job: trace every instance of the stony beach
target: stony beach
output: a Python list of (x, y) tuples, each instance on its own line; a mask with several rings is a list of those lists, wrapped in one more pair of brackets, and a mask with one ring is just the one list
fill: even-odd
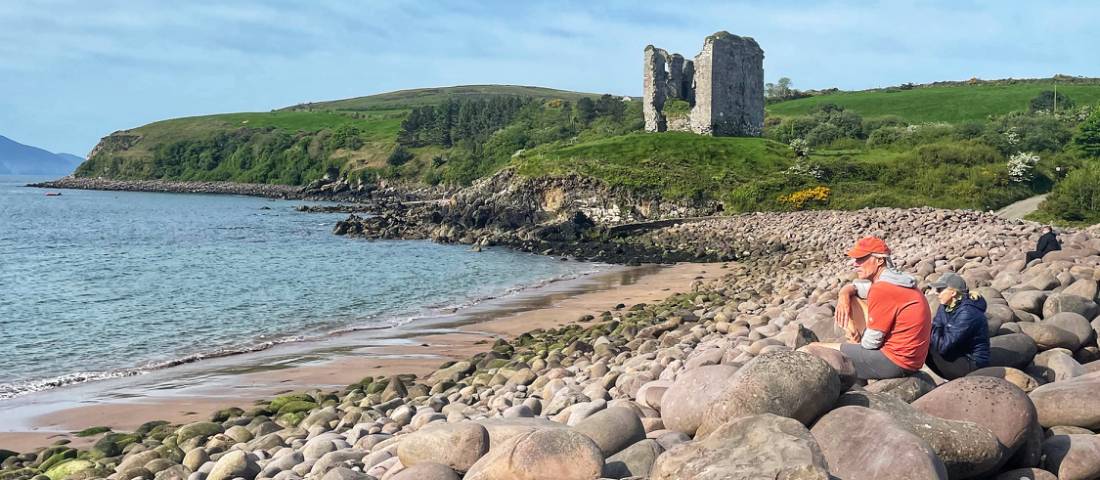
[[(730, 258), (720, 278), (693, 280), (687, 289), (655, 302), (607, 301), (600, 312), (579, 317), (563, 312), (556, 326), (536, 327), (481, 345), (477, 352), (423, 372), (376, 374), (369, 371), (343, 389), (299, 391), (215, 410), (201, 421), (170, 422), (149, 418), (132, 431), (99, 432), (81, 449), (61, 443), (24, 452), (2, 452), (0, 479), (284, 480), (453, 479), (905, 478), (1100, 479), (1100, 356), (1097, 288), (1100, 277), (1100, 229), (1062, 232), (1063, 249), (1027, 266), (1022, 259), (1038, 237), (1038, 225), (976, 212), (924, 208), (748, 214), (661, 227), (615, 241), (621, 246), (694, 253), (700, 258)], [(950, 270), (960, 274), (987, 299), (993, 366), (949, 383), (926, 371), (901, 379), (858, 384), (846, 357), (807, 346), (813, 341), (837, 341), (843, 336), (831, 320), (837, 292), (853, 275), (843, 252), (861, 235), (881, 235), (893, 249), (899, 268), (917, 276), (922, 287)]]

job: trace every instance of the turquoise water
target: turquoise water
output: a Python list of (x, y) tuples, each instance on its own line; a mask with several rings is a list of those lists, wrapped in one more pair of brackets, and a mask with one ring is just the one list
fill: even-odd
[(332, 225), (346, 215), (297, 213), (292, 209), (301, 202), (230, 196), (64, 190), (61, 197), (47, 197), (44, 190), (22, 187), (30, 177), (0, 177), (0, 359), (0, 398), (81, 381), (132, 374), (207, 357), (266, 348), (275, 343), (320, 337), (336, 331), (394, 325), (439, 309), (468, 305), (557, 279), (574, 277), (600, 267), (499, 249), (473, 253), (467, 247), (440, 245), (422, 241), (362, 241), (331, 235)]

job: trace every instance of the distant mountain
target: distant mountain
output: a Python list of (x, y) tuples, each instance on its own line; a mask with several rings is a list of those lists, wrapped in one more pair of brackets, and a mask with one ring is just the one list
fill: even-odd
[(22, 144), (0, 135), (0, 174), (33, 175), (66, 175), (72, 172), (84, 159), (74, 155), (63, 153), (52, 153), (43, 149)]

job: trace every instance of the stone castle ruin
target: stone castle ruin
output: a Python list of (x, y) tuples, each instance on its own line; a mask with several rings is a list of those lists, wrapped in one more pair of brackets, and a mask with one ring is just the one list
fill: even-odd
[(643, 108), (646, 132), (687, 131), (699, 134), (719, 136), (761, 136), (764, 119), (763, 51), (753, 38), (737, 36), (723, 31), (706, 37), (702, 50), (693, 61), (650, 45), (644, 50), (644, 81)]

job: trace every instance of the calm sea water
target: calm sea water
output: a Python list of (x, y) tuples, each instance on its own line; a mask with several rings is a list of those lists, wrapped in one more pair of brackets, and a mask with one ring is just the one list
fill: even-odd
[(601, 267), (498, 249), (473, 254), (467, 247), (439, 245), (420, 241), (362, 241), (331, 235), (332, 225), (346, 215), (295, 213), (297, 202), (230, 196), (64, 190), (61, 197), (47, 197), (44, 190), (21, 187), (33, 177), (0, 177), (0, 359), (0, 399), (74, 382), (131, 374), (204, 357), (265, 348), (275, 343), (315, 337), (350, 328), (367, 328), (404, 322), (436, 309), (467, 305), (556, 279), (574, 277)]

